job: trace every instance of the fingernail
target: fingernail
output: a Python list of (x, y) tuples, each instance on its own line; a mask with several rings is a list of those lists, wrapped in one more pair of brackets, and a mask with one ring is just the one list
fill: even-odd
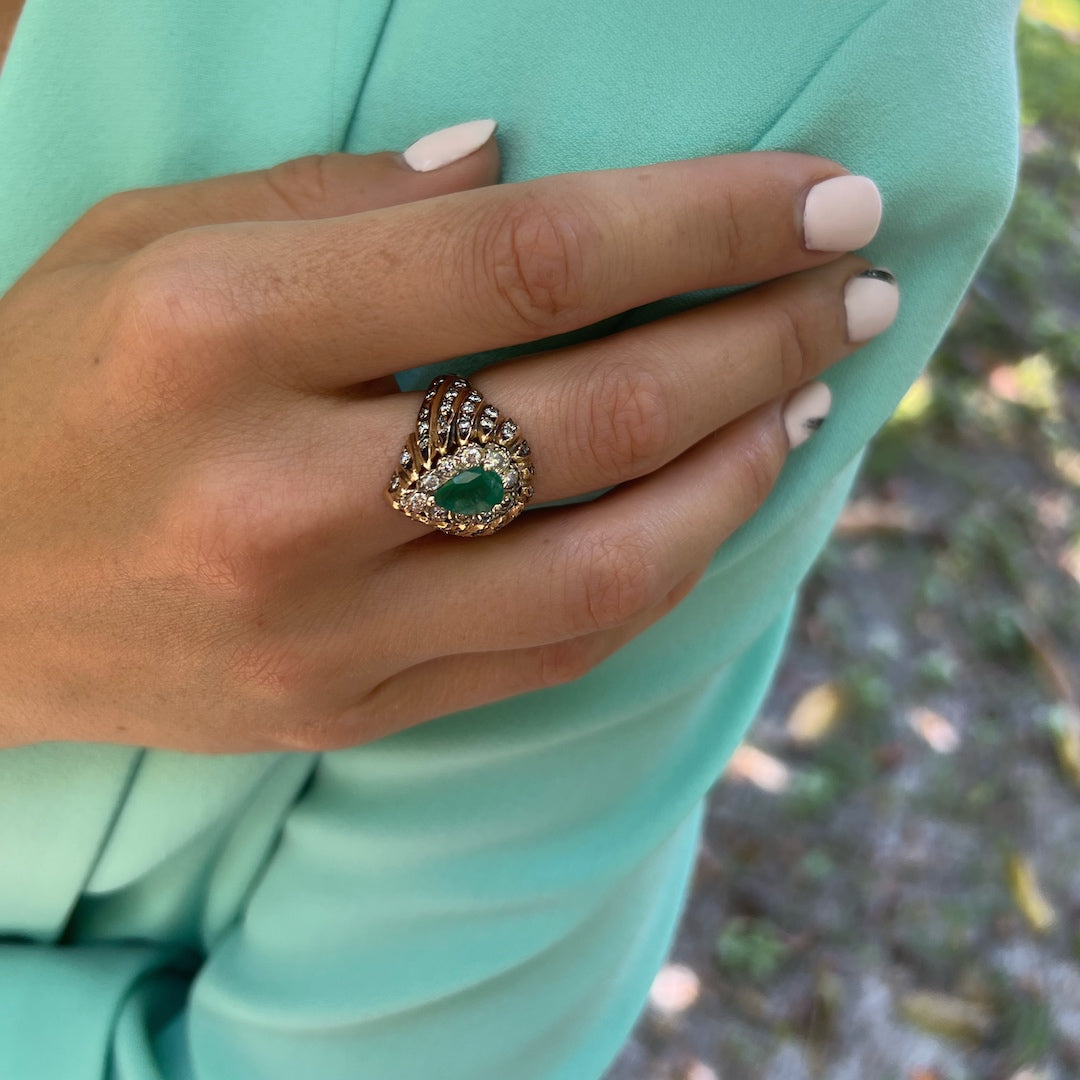
[(493, 135), (498, 123), (491, 119), (481, 119), (467, 122), (438, 130), (419, 139), (409, 146), (403, 153), (404, 160), (414, 171), (423, 172), (433, 171), (459, 160), (478, 150)]
[(811, 188), (806, 197), (804, 209), (804, 245), (808, 250), (835, 252), (856, 250), (869, 243), (878, 230), (882, 215), (882, 201), (877, 187), (869, 177), (845, 175), (822, 181)]
[(830, 410), (831, 404), (831, 392), (824, 382), (816, 381), (803, 386), (791, 396), (785, 406), (782, 414), (789, 445), (791, 450), (807, 441), (823, 424)]
[(881, 332), (893, 323), (898, 312), (900, 295), (895, 277), (888, 271), (882, 268), (871, 268), (850, 279), (845, 287), (845, 303), (847, 318), (848, 341), (853, 343), (865, 341)]

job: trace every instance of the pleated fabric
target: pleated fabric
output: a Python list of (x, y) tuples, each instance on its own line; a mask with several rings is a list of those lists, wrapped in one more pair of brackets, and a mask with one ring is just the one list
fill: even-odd
[[(355, 749), (326, 754), (193, 755), (106, 745), (48, 743), (0, 752), (0, 1079), (13, 1080), (491, 1080), (599, 1080), (630, 1031), (677, 927), (700, 832), (704, 797), (754, 718), (780, 655), (796, 589), (833, 526), (865, 446), (930, 357), (1009, 206), (1017, 175), (1017, 110), (1013, 35), (1017, 0), (484, 0), (28, 0), (0, 84), (0, 293), (92, 203), (118, 190), (258, 168), (310, 152), (398, 149), (438, 127), (486, 116), (498, 119), (504, 181), (762, 148), (819, 153), (876, 180), (884, 196), (885, 220), (866, 256), (896, 273), (904, 296), (897, 324), (828, 373), (835, 404), (828, 425), (790, 461), (766, 506), (716, 553), (706, 577), (672, 614), (579, 681), (444, 718)], [(402, 389), (421, 389), (437, 370), (472, 372), (512, 355), (609, 333), (724, 295), (714, 290), (662, 301), (549, 342), (466, 357), (401, 373)]]

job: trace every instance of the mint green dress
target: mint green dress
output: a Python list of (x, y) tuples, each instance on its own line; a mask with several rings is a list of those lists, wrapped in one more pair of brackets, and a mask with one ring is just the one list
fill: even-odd
[[(705, 795), (751, 723), (779, 658), (796, 590), (840, 510), (863, 449), (932, 354), (1012, 200), (1017, 164), (1017, 112), (1013, 39), (1017, 0), (145, 0), (28, 0), (0, 84), (0, 293), (87, 207), (113, 191), (251, 169), (315, 151), (399, 149), (426, 132), (475, 117), (497, 118), (506, 181), (757, 148), (825, 154), (878, 182), (886, 205), (883, 226), (866, 255), (897, 273), (904, 299), (896, 325), (829, 373), (836, 405), (827, 426), (789, 462), (767, 505), (717, 552), (707, 576), (673, 613), (579, 681), (440, 719), (358, 748), (327, 754), (202, 755), (61, 742), (0, 751), (0, 1079), (13, 1080), (599, 1080), (629, 1034), (672, 939), (693, 866)], [(564, 339), (585, 339), (721, 295), (717, 290), (650, 305)], [(470, 372), (519, 349), (454, 360), (440, 368)], [(423, 388), (435, 366), (401, 374), (402, 388)]]

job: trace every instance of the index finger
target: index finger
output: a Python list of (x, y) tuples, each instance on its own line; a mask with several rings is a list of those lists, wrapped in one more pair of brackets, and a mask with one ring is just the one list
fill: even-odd
[(700, 289), (761, 282), (819, 265), (870, 242), (881, 219), (881, 200), (875, 184), (824, 158), (783, 152), (757, 152), (682, 160), (641, 167), (555, 175), (525, 182), (465, 191), (369, 212), (319, 221), (230, 225), (198, 230), (201, 245), (220, 250), (230, 273), (227, 291), (239, 313), (245, 350), (258, 357), (258, 369), (302, 389), (337, 388), (450, 357), (537, 340), (580, 328), (654, 300)]

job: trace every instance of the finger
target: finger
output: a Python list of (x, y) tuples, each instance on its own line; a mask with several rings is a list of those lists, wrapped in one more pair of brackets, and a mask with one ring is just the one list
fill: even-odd
[[(710, 433), (768, 401), (778, 399), (815, 378), (889, 326), (898, 312), (899, 292), (894, 279), (858, 256), (844, 256), (835, 263), (782, 278), (734, 296), (576, 347), (523, 358), (482, 371), (473, 380), (488, 402), (499, 407), (499, 419), (512, 418), (529, 442), (536, 471), (531, 481), (536, 504), (584, 494), (656, 471)], [(408, 432), (410, 403), (401, 407), (401, 431)], [(381, 398), (377, 407), (388, 412), (391, 404)]]
[[(879, 224), (881, 206), (876, 187), (866, 178), (850, 177), (834, 162), (806, 155), (769, 152), (708, 157), (638, 168), (570, 174), (450, 195), (336, 220), (244, 227), (242, 245), (234, 225), (203, 233), (180, 251), (165, 249), (155, 255), (208, 261), (228, 255), (232, 271), (228, 291), (241, 284), (245, 354), (258, 358), (257, 368), (302, 389), (341, 387), (437, 359), (533, 340), (586, 325), (644, 303), (688, 291), (771, 279), (834, 260), (837, 252), (811, 251), (807, 243), (847, 250), (869, 241)], [(826, 197), (838, 187), (849, 195), (845, 202)]]
[(60, 240), (49, 254), (49, 266), (118, 258), (137, 250), (162, 236), (188, 228), (232, 222), (306, 220), (339, 217), (498, 183), (500, 162), (495, 120), (470, 121), (421, 138), (403, 153), (387, 151), (365, 155), (341, 153), (315, 154), (291, 159), (267, 168), (185, 183), (120, 192), (95, 205)]
[[(707, 570), (707, 562), (686, 575), (659, 602), (617, 627), (538, 647), (463, 654), (425, 661), (390, 677), (345, 710), (317, 738), (319, 750), (331, 750), (370, 742), (389, 734), (441, 716), (503, 700), (527, 692), (553, 687), (580, 679), (674, 609), (692, 590)], [(311, 731), (304, 732), (305, 748), (310, 749)]]
[[(537, 646), (619, 626), (655, 604), (691, 570), (708, 559), (734, 530), (748, 520), (772, 488), (789, 448), (781, 403), (773, 402), (710, 435), (662, 469), (624, 485), (593, 501), (568, 507), (542, 509), (521, 517), (505, 530), (476, 541), (452, 541), (438, 536), (402, 547), (383, 573), (388, 594), (395, 596), (395, 620), (426, 627), (422, 646), (434, 657), (457, 651), (468, 652)], [(431, 603), (431, 582), (443, 583), (439, 604)], [(341, 604), (349, 605), (348, 590), (344, 590)], [(343, 611), (342, 625), (351, 621)]]
[[(796, 389), (860, 347), (861, 340), (885, 329), (897, 312), (898, 290), (891, 280), (858, 276), (869, 265), (858, 256), (846, 256), (829, 265), (783, 278), (746, 292), (589, 343), (525, 357), (481, 371), (472, 380), (488, 406), (499, 408), (497, 425), (511, 418), (532, 447), (534, 494), (530, 513), (541, 504), (593, 492), (653, 472), (738, 416)], [(423, 536), (430, 527), (389, 508), (384, 495), (408, 435), (415, 429), (422, 393), (395, 393), (365, 400), (362, 420), (353, 402), (313, 397), (290, 413), (291, 439), (275, 431), (265, 447), (279, 482), (289, 475), (296, 491), (310, 490), (314, 475), (335, 478), (320, 497), (321, 514), (330, 506), (342, 532), (355, 532), (354, 522), (369, 520), (377, 502), (388, 508), (370, 541), (384, 551)], [(318, 461), (297, 458), (292, 445), (317, 447)], [(379, 454), (358, 452), (362, 445), (383, 447)]]

